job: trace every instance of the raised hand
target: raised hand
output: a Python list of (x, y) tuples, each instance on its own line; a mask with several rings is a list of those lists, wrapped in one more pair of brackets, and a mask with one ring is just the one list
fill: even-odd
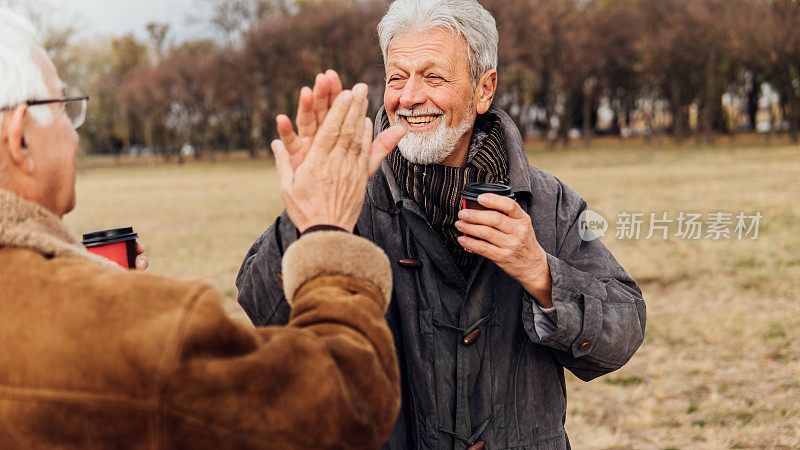
[(332, 107), (317, 130), (303, 158), (295, 165), (295, 155), (289, 152), (285, 143), (280, 139), (272, 142), (271, 147), (275, 155), (281, 194), (290, 218), (300, 232), (316, 225), (333, 225), (352, 232), (362, 207), (368, 178), (379, 166), (382, 159), (394, 148), (406, 132), (402, 127), (393, 127), (385, 131), (373, 142), (372, 137), (372, 123), (366, 116), (368, 86), (359, 83), (350, 91), (342, 91), (335, 99)]
[(324, 121), (335, 99), (342, 91), (342, 85), (338, 75), (333, 69), (317, 75), (313, 89), (304, 86), (300, 93), (296, 118), (297, 134), (294, 130), (291, 121), (288, 116), (281, 114), (276, 117), (277, 129), (280, 137), (289, 155), (293, 167), (298, 167), (305, 157), (318, 130)]

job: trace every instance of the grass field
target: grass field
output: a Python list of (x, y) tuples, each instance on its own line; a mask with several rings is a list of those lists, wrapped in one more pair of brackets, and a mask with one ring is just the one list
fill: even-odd
[[(740, 148), (652, 147), (600, 146), (587, 149), (530, 152), (532, 164), (557, 176), (583, 194), (591, 208), (608, 219), (611, 225), (603, 240), (626, 269), (641, 283), (648, 309), (647, 335), (644, 345), (625, 368), (587, 384), (570, 377), (567, 428), (574, 448), (636, 449), (697, 448), (800, 448), (800, 218), (800, 148), (787, 146)], [(234, 277), (248, 247), (282, 209), (274, 169), (267, 161), (81, 170), (78, 176), (79, 207), (66, 220), (77, 233), (133, 225), (148, 248), (152, 273), (202, 278), (216, 285), (225, 297), (225, 306), (232, 316), (247, 321), (235, 301)], [(647, 238), (650, 211), (660, 215), (666, 211), (673, 220), (680, 213), (761, 213), (758, 239), (680, 239), (673, 224), (669, 239)], [(641, 239), (616, 239), (614, 227), (620, 212), (645, 213)]]

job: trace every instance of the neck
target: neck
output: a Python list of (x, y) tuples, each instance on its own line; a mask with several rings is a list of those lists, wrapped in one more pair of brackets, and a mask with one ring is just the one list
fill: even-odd
[(63, 218), (64, 213), (55, 210), (48, 202), (42, 200), (51, 197), (38, 192), (34, 184), (28, 180), (19, 177), (12, 173), (0, 183), (0, 189), (7, 191), (22, 199), (35, 204), (45, 209), (59, 218)]

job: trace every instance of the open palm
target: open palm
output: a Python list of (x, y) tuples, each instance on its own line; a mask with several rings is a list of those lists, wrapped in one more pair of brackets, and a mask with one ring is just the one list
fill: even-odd
[[(282, 113), (276, 119), (279, 136), (287, 152), (291, 166), (295, 169), (302, 164), (306, 157), (336, 98), (343, 90), (341, 81), (337, 73), (333, 69), (317, 75), (313, 89), (308, 87), (303, 88), (300, 93), (296, 121), (297, 131), (295, 131), (290, 118)], [(381, 162), (396, 144), (393, 138), (382, 133), (371, 144), (369, 163), (370, 174), (377, 170)]]

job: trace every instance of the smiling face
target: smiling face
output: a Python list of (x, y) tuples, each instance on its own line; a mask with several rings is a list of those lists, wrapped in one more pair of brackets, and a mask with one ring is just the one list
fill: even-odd
[(477, 114), (485, 112), (479, 110), (481, 97), (471, 83), (466, 41), (448, 30), (436, 29), (423, 32), (415, 32), (395, 37), (388, 46), (384, 103), (391, 125), (400, 124), (409, 131), (398, 146), (406, 159), (419, 164), (441, 163), (452, 166), (462, 166), (466, 164), (468, 148)]

